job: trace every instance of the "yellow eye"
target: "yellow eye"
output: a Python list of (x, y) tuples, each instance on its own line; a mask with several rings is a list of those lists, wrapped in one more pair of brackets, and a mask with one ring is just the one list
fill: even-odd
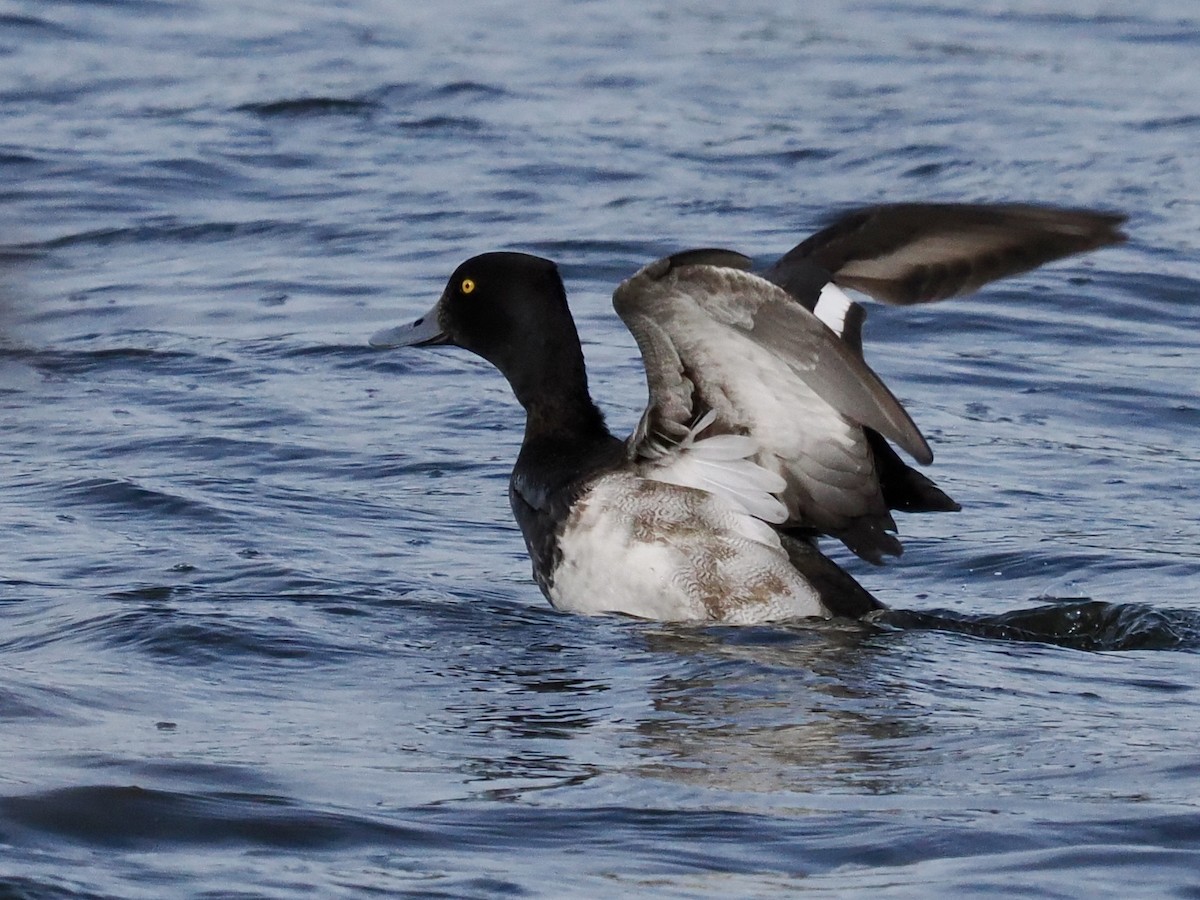
[(469, 278), (464, 278), (460, 284), (460, 289), (463, 294), (470, 294), (475, 290), (476, 286), (475, 282)]

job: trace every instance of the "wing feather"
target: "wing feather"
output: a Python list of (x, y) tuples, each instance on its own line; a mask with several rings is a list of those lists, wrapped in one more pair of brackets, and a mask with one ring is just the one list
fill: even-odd
[[(929, 480), (904, 464), (883, 438), (893, 442), (922, 464), (933, 459), (929, 446), (903, 407), (864, 361), (860, 340), (865, 311), (834, 287), (848, 287), (893, 304), (926, 303), (969, 292), (990, 281), (1063, 257), (1123, 241), (1121, 214), (1039, 206), (900, 203), (850, 210), (784, 255), (759, 276), (748, 273), (749, 259), (731, 251), (708, 249), (684, 252), (649, 265), (617, 288), (613, 304), (642, 350), (650, 394), (649, 405), (626, 448), (651, 471), (681, 457), (668, 449), (699, 435), (744, 435), (758, 446), (754, 457), (737, 458), (728, 475), (706, 462), (705, 477), (727, 478), (737, 494), (750, 462), (782, 476), (785, 487), (777, 493), (788, 511), (781, 529), (835, 534), (863, 558), (878, 562), (881, 553), (900, 553), (888, 507), (910, 510), (950, 510), (958, 506)], [(757, 491), (767, 482), (750, 478)]]
[(662, 447), (684, 442), (701, 418), (711, 416), (710, 434), (745, 435), (756, 444), (755, 463), (783, 477), (782, 499), (788, 511), (784, 526), (808, 528), (843, 537), (854, 551), (873, 561), (900, 548), (887, 531), (895, 528), (881, 493), (864, 424), (885, 435), (923, 463), (933, 458), (927, 443), (903, 407), (861, 358), (824, 323), (781, 288), (743, 270), (670, 258), (649, 265), (617, 288), (613, 305), (637, 340), (646, 369), (651, 401), (629, 444), (631, 455), (645, 460), (648, 472), (663, 464)]

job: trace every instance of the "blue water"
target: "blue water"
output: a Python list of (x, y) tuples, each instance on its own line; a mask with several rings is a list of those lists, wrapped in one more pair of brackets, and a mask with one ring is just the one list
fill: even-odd
[[(191, 0), (1, 0), (0, 22), (0, 898), (796, 896), (1200, 896), (1200, 63), (1200, 14), (1191, 0), (718, 2), (433, 3)], [(459, 260), (490, 248), (524, 249), (560, 260), (584, 336), (594, 389), (618, 431), (634, 425), (645, 395), (633, 342), (608, 308), (613, 285), (648, 260), (677, 249), (715, 243), (768, 258), (789, 248), (837, 206), (899, 199), (1033, 200), (1127, 211), (1130, 243), (1011, 280), (970, 299), (920, 309), (871, 309), (867, 357), (907, 404), (939, 456), (930, 474), (965, 507), (961, 514), (902, 517), (905, 557), (882, 570), (837, 557), (896, 612), (877, 626), (690, 628), (555, 614), (535, 590), (504, 492), (522, 421), (502, 378), (461, 351), (370, 351), (369, 334), (426, 310)]]

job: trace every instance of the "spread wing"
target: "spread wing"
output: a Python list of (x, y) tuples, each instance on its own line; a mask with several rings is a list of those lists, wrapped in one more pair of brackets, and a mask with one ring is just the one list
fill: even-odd
[(957, 504), (895, 454), (889, 439), (922, 464), (931, 461), (930, 449), (903, 408), (865, 363), (860, 340), (865, 311), (837, 288), (843, 286), (896, 305), (930, 302), (973, 291), (989, 281), (1028, 270), (1055, 259), (1123, 241), (1120, 214), (1039, 206), (904, 203), (849, 210), (786, 254), (757, 277), (749, 274), (750, 260), (731, 251), (701, 250), (678, 254), (646, 267), (617, 290), (613, 303), (641, 347), (650, 390), (650, 404), (629, 443), (629, 452), (653, 465), (663, 465), (664, 448), (703, 445), (698, 436), (734, 434), (750, 439), (753, 463), (777, 477), (765, 480), (737, 474), (783, 500), (787, 511), (781, 526), (810, 529), (837, 536), (862, 557), (878, 563), (882, 553), (900, 553), (889, 509), (925, 511), (958, 509)]
[(882, 492), (865, 426), (886, 437), (923, 464), (933, 460), (929, 446), (903, 407), (852, 347), (784, 289), (747, 271), (749, 259), (727, 251), (691, 251), (652, 263), (621, 285), (614, 294), (614, 307), (636, 339), (645, 365), (650, 395), (648, 408), (627, 446), (649, 471), (664, 464), (665, 450), (725, 434), (750, 438), (752, 462), (782, 478), (775, 493), (787, 509), (779, 526), (810, 529), (840, 537), (855, 553), (873, 561), (901, 551)]

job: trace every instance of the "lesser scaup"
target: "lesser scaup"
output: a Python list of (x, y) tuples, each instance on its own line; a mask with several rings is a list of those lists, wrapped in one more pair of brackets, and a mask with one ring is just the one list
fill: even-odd
[(756, 275), (749, 258), (728, 250), (690, 250), (651, 263), (616, 288), (614, 307), (637, 341), (646, 371), (650, 402), (634, 433), (624, 441), (611, 434), (589, 394), (582, 350), (556, 264), (521, 252), (486, 252), (459, 265), (432, 311), (409, 325), (381, 331), (370, 340), (374, 346), (448, 344), (471, 350), (501, 370), (527, 414), (524, 440), (510, 480), (509, 499), (531, 555), (534, 579), (555, 608), (589, 613), (620, 613), (657, 620), (749, 623), (801, 617), (864, 616), (882, 604), (816, 547), (817, 536), (832, 535), (869, 562), (902, 552), (891, 511), (948, 511), (960, 508), (932, 482), (902, 461), (889, 440), (923, 465), (934, 455), (904, 408), (864, 361), (860, 339), (865, 310), (841, 291), (846, 287), (893, 304), (923, 303), (962, 294), (997, 278), (1123, 240), (1120, 214), (1022, 205), (890, 204), (846, 212)]

